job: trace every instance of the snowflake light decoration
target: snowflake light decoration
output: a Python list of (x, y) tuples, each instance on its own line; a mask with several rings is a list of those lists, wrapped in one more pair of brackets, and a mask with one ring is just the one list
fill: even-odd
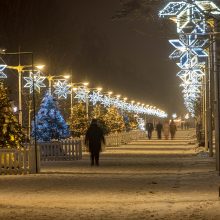
[(55, 89), (54, 94), (58, 95), (58, 99), (63, 97), (63, 98), (67, 99), (68, 94), (71, 94), (71, 84), (70, 86), (66, 80), (58, 80), (53, 86)]
[(47, 87), (46, 86), (43, 82), (44, 81), (46, 77), (41, 76), (41, 72), (39, 71), (37, 72), (35, 73), (37, 74), (33, 74), (31, 71), (29, 77), (24, 77), (24, 79), (26, 82), (27, 83), (23, 86), (26, 88), (29, 88), (30, 89), (30, 93), (34, 92), (33, 91), (33, 86), (35, 90), (40, 93), (40, 89), (43, 87)]
[(201, 89), (202, 85), (202, 81), (205, 74), (204, 72), (205, 66), (207, 62), (208, 52), (204, 49), (205, 45), (209, 43), (209, 39), (205, 38), (198, 37), (198, 36), (207, 32), (208, 28), (208, 24), (206, 20), (206, 15), (220, 15), (220, 9), (211, 1), (200, 1), (193, 0), (189, 1), (169, 2), (159, 13), (159, 17), (167, 17), (171, 19), (176, 22), (177, 26), (177, 33), (180, 33), (179, 39), (169, 41), (175, 48), (175, 50), (170, 56), (171, 59), (180, 59), (177, 64), (182, 70), (176, 75), (184, 82), (180, 85), (183, 87), (183, 93), (185, 104), (188, 110), (193, 114), (193, 102), (200, 97)]
[(93, 105), (96, 105), (97, 103), (102, 101), (102, 98), (103, 96), (100, 91), (93, 91), (92, 94), (89, 95), (89, 101), (92, 102)]
[(102, 97), (101, 104), (105, 105), (103, 106), (106, 107), (110, 107), (111, 103), (111, 98), (110, 97), (105, 95), (105, 96)]
[(75, 95), (76, 94), (74, 98), (78, 99), (79, 101), (86, 102), (88, 98), (88, 92), (86, 88), (84, 87), (80, 87), (75, 91)]
[(4, 69), (8, 66), (6, 65), (1, 64), (0, 67), (0, 78), (7, 78), (7, 76), (4, 72), (3, 73)]

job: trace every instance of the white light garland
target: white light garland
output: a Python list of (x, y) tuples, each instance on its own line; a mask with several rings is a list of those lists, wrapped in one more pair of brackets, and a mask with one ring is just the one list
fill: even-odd
[(68, 94), (71, 94), (71, 84), (70, 86), (66, 80), (57, 80), (55, 84), (53, 86), (55, 89), (54, 94), (58, 95), (58, 99), (63, 97), (63, 98), (67, 99)]
[(23, 86), (26, 88), (29, 88), (30, 89), (30, 93), (34, 92), (33, 91), (33, 86), (35, 90), (40, 93), (40, 89), (44, 87), (46, 87), (46, 85), (42, 82), (44, 81), (46, 77), (42, 76), (41, 77), (41, 72), (39, 71), (34, 74), (31, 71), (29, 77), (24, 77), (24, 79), (26, 82), (27, 83)]

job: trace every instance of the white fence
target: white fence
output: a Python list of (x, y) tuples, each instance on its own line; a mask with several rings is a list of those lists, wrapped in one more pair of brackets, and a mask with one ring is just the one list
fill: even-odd
[[(64, 160), (62, 161), (77, 160), (82, 159), (82, 148), (84, 143), (84, 139), (83, 137), (79, 139), (72, 139), (56, 142), (46, 142), (38, 143), (37, 161), (36, 162), (35, 149), (32, 145), (26, 144), (24, 148), (18, 149), (0, 149), (0, 174), (25, 174), (36, 173), (36, 165), (39, 172), (40, 170), (40, 160), (47, 161)], [(126, 144), (132, 141), (145, 137), (145, 133), (142, 131), (132, 131), (128, 132), (124, 132), (120, 133), (112, 134), (105, 136), (106, 144), (107, 147), (116, 147), (122, 144)]]
[(117, 147), (121, 145), (122, 144), (126, 144), (132, 141), (136, 141), (135, 140), (144, 138), (146, 135), (144, 131), (136, 130), (132, 130), (134, 131), (127, 132), (123, 132), (119, 133), (111, 134), (105, 136), (106, 143), (106, 147)]
[(64, 160), (77, 160), (82, 159), (82, 144), (81, 140), (78, 140), (70, 139), (68, 140), (52, 142), (46, 142), (38, 143), (38, 144), (40, 148), (40, 156), (41, 160), (45, 161)]
[[(0, 174), (19, 174), (36, 173), (36, 165), (35, 154), (35, 150), (33, 147), (29, 146), (21, 149), (9, 149), (5, 148), (0, 149)], [(38, 165), (40, 165), (39, 161), (39, 157), (38, 160)]]
[(66, 161), (71, 160), (78, 160), (82, 158), (82, 143), (80, 139), (76, 140), (69, 139), (64, 141), (38, 143), (37, 161), (36, 162), (35, 150), (34, 146), (29, 144), (25, 144), (25, 147), (20, 149), (8, 149), (6, 148), (0, 149), (0, 175), (5, 174), (27, 174), (36, 173), (36, 165), (39, 172), (40, 170), (40, 160), (47, 161), (62, 160)]

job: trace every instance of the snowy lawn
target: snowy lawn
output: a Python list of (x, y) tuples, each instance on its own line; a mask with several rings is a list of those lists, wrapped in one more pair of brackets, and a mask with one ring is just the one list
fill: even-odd
[(3, 220), (15, 219), (20, 220), (44, 220), (55, 219), (57, 220), (82, 219), (165, 219), (169, 220), (173, 219), (177, 220), (184, 219), (207, 219), (220, 220), (220, 201), (218, 195), (218, 191), (220, 184), (220, 180), (215, 169), (215, 159), (196, 157), (194, 145), (187, 145), (187, 132), (179, 132), (179, 138), (175, 141), (153, 141), (142, 140), (134, 142), (128, 145), (124, 145), (118, 148), (110, 148), (101, 155), (100, 167), (90, 167), (88, 154), (84, 154), (83, 159), (79, 161), (63, 162), (42, 162), (42, 174), (21, 176), (0, 176), (0, 219)]

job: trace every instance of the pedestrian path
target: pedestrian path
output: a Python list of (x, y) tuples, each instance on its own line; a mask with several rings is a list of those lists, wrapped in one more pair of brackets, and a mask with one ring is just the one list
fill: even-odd
[(138, 220), (142, 219), (151, 220), (182, 220), (193, 219), (204, 220), (209, 219), (216, 220), (220, 219), (218, 188), (220, 184), (219, 178), (215, 170), (215, 161), (211, 158), (201, 158), (196, 155), (194, 145), (189, 144), (190, 136), (187, 130), (182, 132), (178, 132), (175, 140), (160, 140), (162, 141), (142, 139), (116, 148), (108, 148), (102, 153), (99, 167), (91, 167), (88, 153), (83, 154), (83, 160), (76, 161), (54, 162), (46, 162), (42, 163), (42, 173), (37, 175), (23, 176), (5, 176), (0, 179), (0, 193), (1, 197), (0, 204), (1, 219), (7, 220), (12, 219), (17, 219), (28, 220), (32, 219), (45, 220), (54, 219), (58, 220), (69, 219), (91, 220), (110, 219), (125, 220), (123, 219)]

